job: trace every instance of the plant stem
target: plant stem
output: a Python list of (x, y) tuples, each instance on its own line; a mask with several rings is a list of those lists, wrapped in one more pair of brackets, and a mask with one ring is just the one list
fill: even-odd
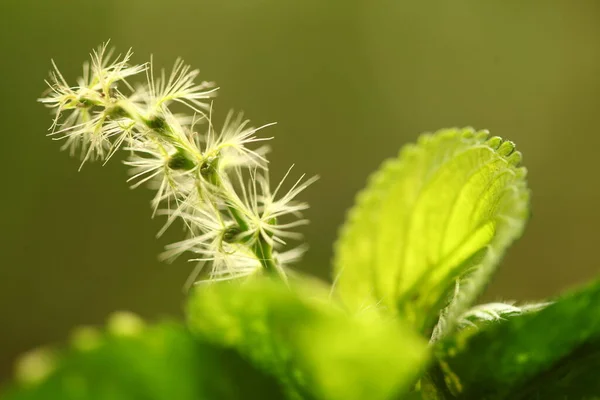
[(272, 247), (260, 234), (257, 240), (253, 247), (253, 251), (258, 258), (266, 272), (271, 276), (279, 278), (287, 283), (287, 277), (282, 269), (272, 255)]

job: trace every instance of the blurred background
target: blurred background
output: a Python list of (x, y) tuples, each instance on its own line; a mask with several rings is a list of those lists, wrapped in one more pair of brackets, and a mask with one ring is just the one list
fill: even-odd
[(114, 310), (131, 310), (151, 319), (180, 316), (184, 297), (181, 287), (193, 267), (182, 261), (167, 266), (156, 259), (163, 246), (182, 237), (177, 229), (159, 240), (154, 237), (163, 222), (150, 219), (150, 190), (128, 190), (125, 167), (118, 162), (87, 165), (78, 173), (79, 161), (59, 152), (60, 145), (45, 136), (52, 118), (38, 102), (53, 57), (67, 79), (73, 82), (92, 48), (110, 38), (119, 51), (135, 50), (134, 62), (146, 62), (152, 52), (159, 66), (169, 67), (178, 55), (202, 71), (201, 78), (216, 81), (221, 88), (216, 107), (216, 116), (223, 116), (230, 107), (242, 110), (258, 125), (278, 121), (266, 134), (274, 136), (271, 168), (277, 181), (292, 162), (297, 173), (320, 174), (321, 180), (302, 195), (312, 206), (307, 215), (313, 223), (303, 231), (311, 248), (299, 268), (329, 280), (333, 240), (355, 194), (384, 158), (395, 156), (402, 145), (415, 140), (419, 133), (445, 127), (471, 125), (515, 141), (524, 155), (533, 196), (533, 215), (523, 238), (511, 248), (484, 299), (530, 300), (548, 296), (598, 275), (598, 253), (600, 145), (600, 2), (595, 0), (397, 1), (255, 0), (121, 0), (89, 1), (1, 0), (0, 5), (0, 112), (2, 123), (0, 207), (0, 381), (7, 380), (16, 355), (35, 346), (63, 340), (74, 325), (99, 324)]

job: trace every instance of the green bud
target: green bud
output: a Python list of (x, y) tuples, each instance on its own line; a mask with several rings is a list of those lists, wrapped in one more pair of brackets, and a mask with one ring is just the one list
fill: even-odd
[(129, 115), (126, 110), (119, 106), (115, 106), (106, 110), (106, 115), (111, 119), (120, 119), (118, 118), (128, 117)]
[(163, 117), (158, 116), (154, 116), (154, 117), (145, 120), (144, 122), (148, 128), (149, 128), (160, 133), (165, 133), (168, 129), (168, 125), (166, 121)]
[(231, 227), (226, 228), (222, 235), (223, 242), (224, 241), (228, 243), (233, 243), (237, 241), (238, 237), (238, 235), (243, 232), (242, 231), (239, 226), (235, 225), (229, 226)]
[(218, 170), (219, 156), (209, 157), (204, 160), (200, 167), (200, 172), (203, 178), (211, 183), (216, 185), (218, 182)]
[(190, 170), (196, 167), (196, 163), (190, 158), (181, 150), (176, 153), (170, 157), (168, 164), (169, 168), (176, 170)]

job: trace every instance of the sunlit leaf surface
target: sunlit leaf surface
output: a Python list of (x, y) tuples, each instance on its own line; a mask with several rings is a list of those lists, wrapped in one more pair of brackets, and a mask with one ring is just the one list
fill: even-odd
[(366, 189), (360, 194), (341, 231), (335, 252), (336, 292), (350, 309), (357, 311), (374, 307), (398, 314), (423, 332), (430, 332), (442, 309), (447, 306), (458, 279), (461, 295), (453, 298), (451, 306), (445, 310), (444, 317), (452, 321), (468, 306), (479, 293), (508, 245), (521, 234), (528, 215), (528, 192), (525, 181), (526, 170), (520, 166), (521, 156), (512, 142), (467, 128), (445, 130), (421, 136), (417, 144), (405, 146), (397, 159), (388, 160), (372, 177)]

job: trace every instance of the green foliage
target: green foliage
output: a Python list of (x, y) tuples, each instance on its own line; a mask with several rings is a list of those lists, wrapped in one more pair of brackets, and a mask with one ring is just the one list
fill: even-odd
[(260, 279), (238, 284), (210, 286), (197, 291), (191, 298), (188, 308), (189, 325), (200, 336), (220, 345), (237, 349), (249, 359), (286, 384), (290, 397), (340, 400), (365, 399), (389, 399), (406, 392), (417, 379), (427, 357), (426, 343), (396, 321), (382, 319), (373, 314), (350, 316), (324, 299), (314, 295), (323, 291), (315, 285), (299, 283), (291, 290), (280, 282)]
[(258, 398), (271, 395), (278, 397), (279, 385), (258, 372), (233, 352), (211, 346), (196, 340), (185, 327), (174, 323), (164, 323), (146, 328), (138, 321), (128, 316), (119, 315), (111, 322), (107, 333), (88, 328), (77, 330), (70, 348), (62, 351), (48, 349), (32, 352), (22, 360), (19, 375), (21, 384), (1, 398), (7, 400), (26, 400), (49, 399), (74, 400), (158, 400), (237, 399)]
[(436, 350), (440, 369), (451, 392), (459, 399), (545, 399), (585, 399), (600, 394), (600, 381), (597, 376), (600, 369), (600, 314), (598, 310), (600, 303), (600, 281), (588, 287), (565, 296), (538, 312), (514, 316), (481, 330), (468, 328), (442, 342)]
[[(63, 112), (74, 112), (58, 131), (75, 147), (77, 135), (88, 141), (89, 150), (107, 158), (106, 145), (115, 150), (127, 139), (141, 152), (158, 141), (164, 148), (151, 160), (144, 155), (129, 164), (143, 168), (140, 174), (164, 172), (154, 206), (166, 201), (171, 222), (181, 216), (191, 238), (168, 247), (167, 257), (190, 251), (212, 264), (211, 283), (195, 287), (186, 309), (188, 329), (174, 323), (145, 327), (138, 319), (121, 314), (111, 320), (107, 334), (88, 329), (80, 330), (67, 351), (37, 351), (25, 357), (17, 373), (21, 383), (5, 395), (7, 400), (65, 399), (70, 400), (165, 400), (274, 398), (326, 400), (453, 400), (600, 399), (600, 382), (596, 376), (600, 366), (600, 282), (554, 302), (523, 306), (501, 303), (471, 306), (490, 278), (505, 250), (522, 232), (527, 219), (529, 194), (520, 155), (512, 142), (471, 129), (449, 129), (421, 136), (417, 145), (404, 147), (399, 157), (385, 163), (358, 198), (337, 241), (334, 263), (336, 277), (333, 289), (295, 275), (286, 276), (287, 264), (301, 256), (302, 249), (281, 252), (282, 238), (297, 237), (286, 231), (307, 221), (280, 222), (285, 215), (296, 217), (308, 206), (294, 199), (312, 180), (296, 182), (286, 195), (276, 198), (281, 184), (271, 193), (268, 176), (256, 173), (257, 166), (266, 169), (263, 150), (250, 151), (244, 145), (261, 140), (241, 122), (213, 143), (211, 127), (203, 138), (188, 139), (197, 134), (160, 105), (178, 95), (200, 108), (209, 92), (191, 83), (196, 73), (175, 69), (169, 89), (157, 94), (153, 78), (142, 92), (158, 117), (150, 119), (137, 109), (137, 103), (112, 89), (114, 83), (147, 68), (126, 66), (129, 53), (123, 61), (116, 60), (108, 67), (96, 62), (95, 75), (102, 87), (92, 80), (89, 88), (70, 88), (56, 70), (52, 95), (41, 100)], [(103, 106), (102, 117), (89, 124), (72, 124), (79, 118), (87, 122), (90, 104), (82, 101), (92, 95)], [(236, 147), (235, 162), (214, 161)], [(235, 184), (226, 179), (225, 166), (234, 167)], [(250, 183), (246, 186), (240, 163), (249, 169)], [(135, 132), (123, 131), (125, 126), (136, 127)], [(115, 100), (124, 112), (115, 113)], [(111, 143), (117, 131), (124, 136)], [(100, 60), (105, 48), (94, 54)], [(162, 193), (168, 186), (173, 193)]]
[(471, 303), (480, 292), (507, 246), (521, 234), (528, 212), (528, 193), (525, 182), (525, 169), (518, 167), (522, 155), (514, 150), (514, 144), (496, 137), (488, 138), (487, 132), (465, 128), (444, 130), (421, 137), (417, 145), (405, 147), (398, 158), (386, 162), (372, 178), (367, 188), (358, 196), (356, 205), (350, 212), (337, 244), (334, 267), (337, 274), (336, 291), (348, 307), (353, 310), (376, 306), (408, 320), (420, 331), (429, 332), (438, 319), (440, 311), (447, 303), (448, 295), (453, 292), (457, 279), (461, 289), (451, 306), (444, 314), (454, 319)]

